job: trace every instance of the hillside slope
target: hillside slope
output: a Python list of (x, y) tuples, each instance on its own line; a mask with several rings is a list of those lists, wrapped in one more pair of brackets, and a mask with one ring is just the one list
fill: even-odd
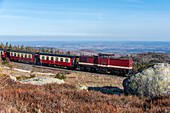
[(59, 113), (63, 112), (78, 113), (85, 113), (100, 112), (104, 113), (117, 112), (168, 112), (170, 109), (169, 110), (170, 101), (169, 103), (170, 96), (168, 97), (161, 97), (153, 99), (139, 99), (138, 97), (134, 96), (127, 96), (123, 95), (119, 96), (115, 95), (111, 96), (112, 95), (106, 95), (99, 92), (94, 91), (90, 91), (80, 90), (73, 84), (50, 84), (39, 86), (28, 84), (20, 84), (22, 83), (12, 81), (9, 77), (4, 77), (6, 78), (1, 78), (0, 83), (1, 83), (0, 88), (0, 111), (7, 111), (9, 106), (13, 108), (13, 112), (14, 110), (20, 112), (46, 112), (50, 113), (55, 112)]
[(161, 53), (157, 53), (149, 52), (147, 53), (133, 54), (130, 56), (133, 60), (138, 62), (153, 63), (170, 63), (170, 54)]

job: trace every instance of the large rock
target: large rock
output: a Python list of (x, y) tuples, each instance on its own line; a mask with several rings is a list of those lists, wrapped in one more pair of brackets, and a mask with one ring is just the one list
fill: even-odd
[(131, 76), (127, 78), (123, 81), (123, 85), (124, 87), (125, 93), (134, 95), (150, 97), (154, 97), (160, 95), (164, 96), (170, 93), (170, 64), (162, 63), (161, 64), (155, 65), (152, 67), (147, 68), (149, 69), (144, 70), (141, 72)]

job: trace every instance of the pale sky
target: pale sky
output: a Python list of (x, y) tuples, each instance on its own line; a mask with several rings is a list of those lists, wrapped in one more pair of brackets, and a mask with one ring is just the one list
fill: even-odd
[(60, 41), (73, 40), (87, 41), (94, 40), (105, 40), (120, 41), (124, 40), (147, 41), (170, 41), (170, 0), (0, 0), (0, 41), (16, 41), (23, 40), (21, 41), (34, 40), (32, 41), (51, 40)]

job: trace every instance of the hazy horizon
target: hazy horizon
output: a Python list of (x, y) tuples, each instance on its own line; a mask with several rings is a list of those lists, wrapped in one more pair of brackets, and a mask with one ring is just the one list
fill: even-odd
[(136, 39), (127, 38), (129, 39), (125, 38), (123, 38), (119, 39), (121, 38), (112, 39), (105, 37), (101, 37), (103, 36), (98, 37), (92, 36), (94, 37), (88, 36), (0, 36), (0, 42), (5, 42), (16, 41), (20, 42), (18, 41), (81, 41), (79, 42), (84, 41), (90, 41), (88, 42), (95, 41), (135, 41), (144, 42), (142, 41), (151, 42), (149, 41), (153, 42), (152, 41), (158, 42), (156, 41), (161, 42), (170, 42), (170, 38), (169, 40), (152, 40), (149, 38), (144, 40), (143, 38), (139, 39), (134, 40)]
[[(8, 44), (12, 44), (12, 46), (21, 46), (22, 44), (26, 47), (27, 46), (29, 46), (40, 49), (43, 47), (48, 48), (55, 48), (60, 50), (69, 51), (86, 50), (93, 50), (101, 52), (114, 53), (121, 53), (125, 54), (136, 53), (156, 52), (166, 53), (170, 54), (170, 42), (154, 41), (9, 41)], [(3, 41), (4, 45), (5, 45), (6, 41)]]

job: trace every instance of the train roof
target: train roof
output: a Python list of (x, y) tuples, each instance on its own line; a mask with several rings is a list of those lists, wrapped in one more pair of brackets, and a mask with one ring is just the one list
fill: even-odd
[(114, 54), (109, 54), (103, 53), (99, 53), (98, 56), (114, 56)]
[(75, 58), (77, 56), (70, 55), (58, 54), (46, 53), (38, 53), (38, 55), (42, 55), (55, 56), (64, 57)]
[(6, 51), (10, 49), (6, 49), (0, 48), (0, 51)]
[(14, 52), (23, 53), (34, 54), (38, 53), (36, 52), (25, 51), (15, 50), (10, 50), (10, 52)]

